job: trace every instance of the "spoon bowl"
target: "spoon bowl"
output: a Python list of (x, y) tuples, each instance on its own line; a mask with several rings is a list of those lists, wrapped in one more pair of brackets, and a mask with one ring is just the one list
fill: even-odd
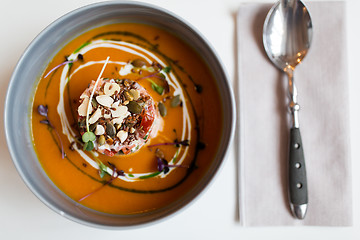
[(273, 6), (266, 17), (263, 29), (263, 42), (266, 53), (275, 66), (287, 74), (288, 78), (289, 92), (290, 101), (289, 106), (292, 117), (292, 126), (290, 130), (289, 163), (288, 169), (289, 173), (289, 199), (290, 207), (295, 217), (302, 220), (306, 214), (308, 202), (307, 184), (305, 162), (303, 148), (299, 126), (298, 114), (300, 107), (297, 101), (297, 90), (294, 81), (294, 69), (303, 59), (307, 53), (310, 47), (312, 38), (312, 23), (310, 15), (304, 4), (299, 0), (281, 0)]
[(274, 64), (275, 66), (284, 71), (290, 67), (294, 69), (303, 59), (307, 53), (310, 47), (312, 38), (312, 23), (310, 15), (302, 1), (294, 0), (278, 2), (271, 8), (266, 18), (263, 29), (263, 41), (265, 50), (269, 58)]

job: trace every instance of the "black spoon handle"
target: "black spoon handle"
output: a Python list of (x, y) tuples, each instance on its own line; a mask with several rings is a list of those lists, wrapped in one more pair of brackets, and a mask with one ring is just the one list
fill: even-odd
[(304, 218), (306, 213), (308, 201), (308, 196), (307, 183), (305, 162), (304, 155), (303, 147), (300, 133), (300, 129), (293, 127), (290, 131), (290, 141), (289, 164), (289, 190), (290, 204), (294, 214), (297, 218), (302, 219)]

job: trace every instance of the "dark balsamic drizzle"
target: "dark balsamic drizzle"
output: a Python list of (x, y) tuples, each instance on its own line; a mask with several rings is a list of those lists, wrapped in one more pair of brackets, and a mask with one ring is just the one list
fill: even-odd
[[(114, 31), (110, 32), (106, 32), (96, 35), (79, 47), (76, 51), (80, 51), (82, 47), (84, 47), (93, 40), (110, 35), (118, 35), (132, 37), (143, 43), (148, 45), (148, 46), (130, 41), (125, 41), (129, 43), (135, 44), (148, 50), (153, 51), (163, 57), (172, 69), (173, 73), (179, 81), (182, 86), (186, 86), (174, 68), (175, 67), (186, 75), (193, 84), (195, 89), (198, 93), (202, 93), (202, 86), (196, 83), (191, 76), (177, 61), (172, 59), (160, 51), (157, 44), (153, 44), (145, 38), (137, 34), (131, 32), (123, 31)], [(177, 187), (183, 183), (192, 173), (197, 167), (196, 163), (199, 151), (205, 148), (206, 146), (204, 143), (200, 141), (200, 131), (199, 118), (192, 100), (189, 93), (185, 87), (183, 89), (189, 101), (195, 120), (196, 140), (196, 144), (194, 156), (185, 175), (176, 183), (171, 186), (165, 188), (159, 189), (153, 189), (147, 190), (131, 188), (127, 188), (115, 185), (113, 183), (109, 183), (108, 186), (124, 191), (135, 193), (146, 194), (165, 192), (173, 189)], [(87, 176), (91, 179), (95, 181), (103, 184), (108, 181), (98, 179), (92, 176), (86, 172), (80, 167), (76, 164), (67, 156), (64, 157), (78, 170), (83, 174)], [(51, 131), (51, 136), (58, 147), (60, 147), (55, 140), (55, 137)], [(69, 103), (72, 110), (73, 105), (69, 94)], [(71, 111), (72, 116), (75, 120), (75, 115), (71, 109)], [(70, 80), (67, 85), (68, 94), (69, 90)], [(117, 39), (111, 39), (109, 40), (124, 41)], [(83, 56), (81, 54), (80, 60), (83, 60)], [(70, 65), (69, 74), (71, 70), (72, 65)]]

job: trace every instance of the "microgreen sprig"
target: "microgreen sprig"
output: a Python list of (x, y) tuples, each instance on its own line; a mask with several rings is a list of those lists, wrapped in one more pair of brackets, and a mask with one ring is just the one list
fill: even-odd
[(189, 168), (189, 166), (188, 165), (174, 164), (168, 164), (168, 163), (165, 159), (158, 157), (156, 157), (157, 163), (157, 168), (159, 172), (160, 172), (164, 171), (165, 175), (169, 170), (169, 168), (174, 167)]
[(160, 146), (165, 145), (172, 145), (181, 146), (179, 145), (184, 146), (189, 146), (189, 140), (184, 140), (180, 141), (176, 140), (173, 142), (168, 142), (155, 144), (147, 146), (148, 148)]
[(78, 54), (77, 58), (73, 60), (69, 60), (65, 61), (62, 63), (56, 66), (49, 71), (44, 77), (45, 78), (46, 78), (54, 71), (64, 65), (68, 64), (73, 63), (79, 60), (83, 60), (83, 56), (84, 55)]
[(153, 90), (157, 92), (159, 95), (162, 95), (164, 91), (164, 87), (161, 86), (155, 83), (153, 80), (149, 79), (148, 80), (150, 83), (151, 81), (151, 86)]
[(43, 116), (46, 117), (46, 120), (42, 120), (39, 122), (47, 125), (52, 128), (55, 132), (57, 136), (61, 149), (62, 159), (66, 158), (65, 157), (65, 154), (63, 144), (60, 136), (58, 132), (54, 126), (53, 126), (48, 117), (48, 107), (43, 105), (39, 105), (37, 109), (38, 113)]
[[(165, 72), (166, 74), (170, 73), (172, 67), (168, 66), (157, 72), (144, 77), (139, 78), (138, 80), (147, 79), (151, 84), (152, 89), (158, 93), (160, 95), (162, 95), (164, 92), (165, 90), (165, 93), (168, 93), (170, 89), (169, 85), (164, 74)], [(150, 79), (150, 78), (154, 77), (163, 81), (163, 85), (165, 86), (162, 86), (158, 84), (154, 81)]]
[[(78, 200), (78, 202), (80, 202), (89, 197), (100, 190), (107, 185), (111, 184), (113, 180), (114, 180), (119, 176), (123, 174), (123, 172), (122, 170), (118, 171), (115, 166), (111, 164), (112, 168), (113, 167), (112, 171), (113, 171), (111, 176), (109, 180), (107, 181), (102, 185), (96, 189)], [(103, 178), (104, 176), (104, 175), (108, 172), (104, 170), (107, 169), (107, 166), (100, 161), (98, 161), (98, 163), (100, 171), (100, 177)]]
[(84, 146), (83, 149), (89, 151), (91, 151), (94, 147), (94, 143), (92, 142), (96, 140), (96, 137), (94, 133), (89, 130), (89, 117), (91, 105), (92, 100), (98, 83), (101, 78), (101, 77), (110, 58), (109, 56), (108, 56), (98, 77), (95, 83), (89, 99), (86, 116), (86, 127), (87, 131), (82, 135), (82, 141), (84, 142)]

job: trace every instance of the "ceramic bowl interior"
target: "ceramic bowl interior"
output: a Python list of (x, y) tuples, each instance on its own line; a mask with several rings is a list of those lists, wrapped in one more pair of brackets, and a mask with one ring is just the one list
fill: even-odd
[[(168, 11), (147, 4), (131, 2), (103, 2), (81, 8), (67, 14), (50, 25), (36, 37), (26, 50), (17, 65), (11, 78), (6, 98), (5, 109), (5, 132), (10, 153), (16, 168), (26, 184), (41, 201), (56, 212), (77, 222), (92, 226), (110, 228), (129, 227), (153, 222), (171, 215), (189, 203), (203, 191), (220, 167), (233, 135), (235, 113), (233, 95), (222, 66), (213, 50), (204, 38), (194, 29), (178, 17)], [(83, 206), (68, 197), (53, 184), (40, 165), (33, 147), (30, 129), (31, 103), (39, 78), (49, 62), (61, 48), (65, 46), (68, 42), (87, 31), (100, 26), (120, 22), (132, 22), (143, 23), (158, 26), (176, 35), (192, 46), (203, 58), (210, 68), (216, 80), (222, 99), (222, 106), (224, 110), (223, 123), (223, 132), (221, 136), (221, 144), (213, 162), (207, 173), (191, 191), (176, 202), (164, 208), (147, 213), (132, 215), (113, 215), (99, 212)]]

